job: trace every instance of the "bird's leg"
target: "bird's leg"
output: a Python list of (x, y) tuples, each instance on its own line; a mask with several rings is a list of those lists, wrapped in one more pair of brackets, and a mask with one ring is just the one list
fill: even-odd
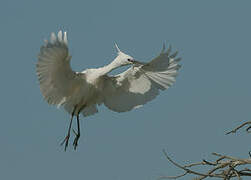
[(79, 110), (77, 114), (77, 130), (78, 128), (77, 132), (77, 134), (73, 128), (74, 135), (75, 133), (75, 138), (73, 144), (75, 151), (78, 145), (78, 141), (80, 137), (80, 125), (79, 114), (85, 107), (85, 105), (83, 105)]
[(69, 126), (67, 135), (61, 144), (61, 147), (65, 142), (65, 152), (66, 150), (67, 149), (70, 136), (71, 126), (72, 126), (72, 122), (76, 108), (76, 106), (75, 106), (71, 115), (70, 125)]
[(74, 149), (75, 150), (76, 150), (78, 143), (78, 141), (80, 137), (80, 126), (79, 117), (79, 113), (77, 116), (77, 130), (78, 128), (77, 134), (74, 130), (73, 128), (74, 135), (75, 133), (75, 138), (73, 143)]
[(73, 116), (72, 114), (71, 118), (70, 123), (68, 130), (68, 132), (65, 138), (61, 144), (61, 147), (65, 142), (65, 152), (66, 150), (67, 149), (70, 136), (70, 132), (72, 124)]

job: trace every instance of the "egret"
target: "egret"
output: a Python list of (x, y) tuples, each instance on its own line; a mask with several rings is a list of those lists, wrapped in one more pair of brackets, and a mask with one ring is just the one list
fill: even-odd
[[(77, 132), (73, 129), (75, 136), (72, 147), (76, 150), (80, 136), (80, 122), (79, 117), (81, 113), (84, 117), (92, 115), (98, 112), (97, 105), (103, 104), (111, 110), (118, 112), (125, 112), (142, 106), (153, 99), (159, 94), (159, 90), (163, 90), (167, 89), (173, 84), (181, 66), (179, 63), (181, 59), (176, 57), (178, 52), (171, 53), (171, 46), (166, 50), (164, 44), (160, 54), (148, 63), (144, 63), (136, 60), (131, 56), (122, 52), (116, 44), (117, 56), (111, 63), (103, 67), (97, 68), (87, 69), (81, 72), (76, 72), (72, 70), (70, 64), (71, 56), (68, 49), (67, 33), (60, 30), (57, 34), (51, 33), (50, 41), (46, 40), (44, 45), (42, 46), (38, 55), (38, 61), (36, 65), (36, 70), (42, 95), (47, 102), (52, 105), (63, 106), (66, 111), (71, 115), (68, 131), (66, 136), (61, 144), (64, 145), (64, 151), (68, 146), (73, 118), (76, 117), (77, 125)], [(113, 76), (107, 74), (115, 69), (126, 65), (130, 65), (128, 70)]]

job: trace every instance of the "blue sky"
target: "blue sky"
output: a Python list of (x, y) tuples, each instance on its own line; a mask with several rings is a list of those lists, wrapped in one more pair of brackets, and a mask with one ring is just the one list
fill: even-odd
[[(0, 72), (1, 87), (0, 156), (0, 179), (34, 179), (38, 180), (51, 179), (67, 180), (72, 179), (82, 179), (95, 180), (99, 179), (122, 180), (155, 179), (163, 175), (173, 175), (180, 172), (167, 161), (162, 153), (163, 148), (167, 149), (171, 156), (180, 163), (184, 162), (198, 161), (204, 158), (212, 158), (209, 153), (214, 152), (224, 153), (244, 158), (248, 156), (250, 136), (244, 133), (236, 135), (223, 135), (226, 131), (236, 126), (245, 120), (250, 120), (251, 92), (250, 78), (251, 74), (250, 44), (251, 40), (250, 7), (250, 1), (235, 1), (231, 0), (219, 1), (180, 0), (136, 1), (120, 1), (116, 0), (98, 1), (48, 1), (33, 1), (29, 0), (17, 1), (1, 1), (0, 9), (1, 35), (0, 47), (1, 51)], [(65, 136), (69, 120), (69, 115), (61, 109), (50, 106), (44, 101), (40, 92), (35, 70), (36, 58), (44, 38), (48, 38), (50, 33), (61, 29), (68, 31), (69, 43), (72, 59), (72, 68), (78, 72), (86, 68), (102, 66), (113, 60), (116, 55), (114, 45), (115, 41), (123, 51), (142, 61), (147, 61), (154, 57), (160, 52), (163, 42), (170, 43), (174, 49), (179, 50), (182, 60), (182, 68), (174, 86), (161, 94), (158, 98), (139, 109), (124, 113), (115, 113), (103, 106), (99, 106), (99, 114), (81, 120), (81, 129), (83, 133), (78, 149), (74, 151), (71, 146), (66, 153), (59, 144)]]

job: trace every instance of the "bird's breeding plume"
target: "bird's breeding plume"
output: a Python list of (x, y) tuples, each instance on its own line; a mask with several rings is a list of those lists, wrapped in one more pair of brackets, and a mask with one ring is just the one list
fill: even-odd
[[(76, 72), (71, 69), (70, 63), (71, 57), (68, 48), (67, 36), (66, 32), (59, 31), (57, 35), (53, 32), (51, 35), (50, 41), (45, 40), (45, 44), (41, 47), (36, 68), (37, 74), (40, 84), (40, 88), (43, 95), (47, 102), (52, 105), (63, 106), (66, 111), (71, 114), (71, 119), (67, 135), (62, 143), (63, 145), (65, 142), (65, 151), (68, 145), (73, 117), (76, 116), (78, 129), (76, 133), (73, 129), (75, 136), (73, 144), (75, 150), (76, 149), (80, 135), (79, 116), (81, 112), (83, 116), (93, 115), (98, 112), (97, 105), (103, 104), (111, 110), (118, 112), (122, 112), (129, 111), (135, 108), (139, 107), (152, 100), (159, 94), (159, 90), (164, 90), (169, 88), (175, 81), (180, 65), (178, 64), (181, 58), (176, 58), (177, 52), (171, 54), (171, 48), (170, 46), (166, 52), (164, 45), (160, 55), (147, 63), (137, 61), (132, 57), (123, 52), (116, 46), (118, 53), (116, 58), (109, 64), (103, 67), (90, 69), (87, 69), (81, 72)], [(131, 66), (125, 71), (114, 76), (107, 75), (108, 73), (115, 69), (129, 64)]]

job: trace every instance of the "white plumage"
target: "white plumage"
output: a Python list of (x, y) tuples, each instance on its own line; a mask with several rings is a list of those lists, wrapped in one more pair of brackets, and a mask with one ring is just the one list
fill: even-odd
[[(180, 65), (178, 64), (181, 58), (176, 58), (177, 52), (171, 54), (171, 46), (166, 52), (164, 46), (159, 56), (158, 56), (148, 63), (143, 63), (135, 60), (130, 56), (124, 53), (116, 46), (119, 55), (109, 64), (103, 67), (94, 69), (88, 69), (81, 72), (75, 72), (71, 69), (70, 64), (71, 57), (69, 53), (68, 46), (67, 36), (66, 32), (59, 31), (57, 35), (53, 32), (51, 35), (50, 41), (45, 40), (45, 45), (41, 47), (40, 52), (38, 55), (37, 69), (37, 73), (40, 84), (41, 91), (46, 101), (50, 104), (64, 107), (72, 116), (68, 133), (63, 143), (65, 142), (65, 149), (67, 148), (69, 139), (72, 120), (73, 116), (77, 116), (78, 128), (78, 132), (74, 141), (74, 148), (76, 149), (79, 136), (80, 136), (79, 123), (79, 112), (86, 116), (98, 113), (96, 105), (99, 104), (104, 104), (110, 109), (117, 112), (122, 112), (129, 111), (135, 108), (139, 107), (152, 100), (159, 94), (159, 90), (164, 90), (169, 88), (175, 81)], [(108, 73), (114, 69), (127, 65), (132, 65), (126, 71), (114, 76), (109, 76)]]

